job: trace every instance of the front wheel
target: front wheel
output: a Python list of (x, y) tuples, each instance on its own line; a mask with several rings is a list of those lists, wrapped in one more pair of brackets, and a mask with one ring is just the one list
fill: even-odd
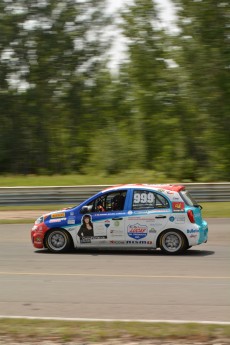
[(53, 229), (55, 230), (50, 231), (47, 236), (46, 239), (46, 245), (49, 250), (55, 253), (59, 253), (67, 251), (70, 247), (71, 244), (70, 239), (68, 235), (64, 230), (58, 229)]
[(188, 248), (186, 239), (184, 235), (180, 232), (176, 230), (168, 230), (161, 234), (159, 242), (159, 245), (162, 251), (167, 254), (176, 254), (184, 252), (187, 248)]

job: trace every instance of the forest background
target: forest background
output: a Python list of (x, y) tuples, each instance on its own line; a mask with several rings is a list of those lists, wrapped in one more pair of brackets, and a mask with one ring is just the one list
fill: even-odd
[[(136, 0), (114, 13), (107, 11), (108, 3), (104, 0), (0, 0), (0, 174), (46, 175), (65, 174), (95, 175), (101, 173), (109, 176), (134, 171), (150, 171), (167, 179), (190, 181), (229, 181), (230, 157), (230, 0), (173, 0), (177, 13), (176, 31), (165, 30), (156, 5), (152, 0)], [(110, 63), (115, 53), (112, 48), (119, 32), (125, 45), (126, 53), (116, 70), (111, 70)]]

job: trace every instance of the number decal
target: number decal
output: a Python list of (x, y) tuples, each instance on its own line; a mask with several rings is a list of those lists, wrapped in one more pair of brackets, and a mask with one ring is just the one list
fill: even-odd
[(141, 196), (141, 202), (142, 204), (146, 204), (147, 200), (147, 194), (146, 193), (142, 193)]
[(154, 197), (153, 193), (148, 193), (147, 200), (148, 203), (152, 204), (154, 201)]
[(135, 193), (134, 196), (134, 203), (136, 204), (140, 203), (140, 194), (138, 193), (139, 194)]
[(140, 193), (136, 192), (134, 195), (134, 204), (153, 204), (154, 202), (154, 194), (150, 192), (148, 193), (144, 192)]

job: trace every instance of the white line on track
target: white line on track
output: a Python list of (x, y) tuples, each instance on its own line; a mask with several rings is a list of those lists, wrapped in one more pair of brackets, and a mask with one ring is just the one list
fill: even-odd
[(153, 275), (134, 275), (104, 274), (99, 274), (71, 273), (60, 273), (30, 272), (11, 272), (5, 271), (7, 272), (0, 272), (0, 275), (24, 275), (45, 276), (69, 276), (90, 277), (107, 277), (134, 278), (156, 278), (169, 279), (167, 278), (174, 279), (230, 279), (230, 276), (179, 276)]
[(134, 320), (128, 319), (102, 319), (80, 318), (72, 318), (50, 317), (44, 317), (22, 316), (14, 316), (0, 315), (0, 319), (17, 319), (38, 320), (43, 320), (72, 321), (93, 322), (131, 322), (152, 323), (160, 323), (181, 324), (186, 324), (190, 323), (201, 324), (225, 325), (230, 325), (230, 322), (222, 321), (205, 321), (183, 320), (148, 320), (138, 319)]

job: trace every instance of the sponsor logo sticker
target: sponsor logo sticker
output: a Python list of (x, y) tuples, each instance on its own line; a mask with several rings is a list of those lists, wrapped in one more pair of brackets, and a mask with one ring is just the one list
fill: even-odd
[(137, 223), (133, 225), (128, 225), (128, 236), (136, 240), (142, 239), (143, 238), (147, 236), (148, 230), (147, 226)]
[(192, 230), (187, 229), (187, 233), (190, 234), (199, 233), (199, 230), (195, 229), (190, 229)]
[(64, 218), (65, 216), (65, 212), (61, 212), (63, 213), (57, 213), (51, 214), (51, 218)]
[(185, 206), (184, 202), (172, 202), (172, 206), (173, 212), (184, 212), (185, 210)]
[(55, 223), (59, 222), (66, 221), (66, 218), (58, 218), (54, 219), (50, 219), (49, 222), (50, 223)]
[(75, 217), (71, 216), (72, 217), (67, 218), (67, 224), (73, 225), (74, 223), (75, 225)]
[(152, 241), (126, 241), (127, 244), (136, 244), (140, 245), (145, 244), (151, 245), (152, 243)]
[(105, 220), (105, 223), (104, 224), (106, 228), (109, 228), (110, 226), (110, 221), (109, 220)]

